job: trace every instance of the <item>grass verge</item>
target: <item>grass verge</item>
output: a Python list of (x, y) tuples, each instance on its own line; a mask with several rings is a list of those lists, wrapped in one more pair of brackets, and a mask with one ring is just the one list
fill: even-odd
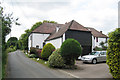
[[(25, 51), (23, 51), (25, 55), (26, 56), (31, 59), (34, 60), (34, 61), (39, 63), (47, 67), (49, 67), (48, 61), (42, 60), (44, 59), (36, 58), (30, 58), (28, 52), (27, 55)], [(38, 59), (39, 59), (39, 60), (38, 61)]]
[(4, 51), (3, 50), (2, 57), (2, 78), (6, 78), (7, 76), (7, 72), (8, 60), (8, 53), (16, 51), (17, 50), (15, 50), (8, 48)]

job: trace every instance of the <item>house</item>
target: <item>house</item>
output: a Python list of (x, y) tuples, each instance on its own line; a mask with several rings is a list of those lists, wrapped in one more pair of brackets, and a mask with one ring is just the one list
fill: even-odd
[(73, 20), (69, 22), (64, 24), (48, 23), (44, 23), (34, 30), (33, 30), (29, 36), (28, 43), (29, 51), (30, 49), (30, 47), (36, 47), (43, 48), (43, 46), (47, 43), (52, 43), (56, 48), (60, 48), (60, 47), (65, 40), (69, 38), (73, 38), (77, 40), (81, 45), (83, 50), (82, 49), (82, 53), (83, 55), (87, 54), (92, 51), (92, 35), (90, 30), (89, 30), (85, 27), (74, 20)]
[(95, 51), (93, 50), (97, 45), (97, 47), (101, 47), (100, 44), (102, 42), (103, 42), (107, 44), (104, 45), (107, 46), (109, 45), (106, 43), (107, 42), (108, 38), (109, 37), (101, 32), (103, 31), (100, 31), (100, 32), (93, 28), (87, 27), (85, 27), (89, 29), (87, 30), (90, 30), (92, 34), (92, 51)]
[(105, 34), (102, 33), (102, 31), (98, 31), (93, 28), (87, 27), (85, 27), (74, 20), (73, 20), (69, 22), (64, 24), (48, 23), (46, 23), (46, 22), (41, 25), (34, 30), (33, 30), (29, 36), (28, 41), (28, 46), (30, 51), (30, 47), (36, 47), (43, 48), (44, 45), (48, 43), (52, 43), (56, 48), (60, 48), (60, 47), (65, 40), (69, 38), (73, 38), (77, 40), (81, 45), (83, 50), (82, 51), (82, 55), (88, 54), (89, 53), (97, 46), (99, 47), (100, 42), (106, 42), (108, 38)]

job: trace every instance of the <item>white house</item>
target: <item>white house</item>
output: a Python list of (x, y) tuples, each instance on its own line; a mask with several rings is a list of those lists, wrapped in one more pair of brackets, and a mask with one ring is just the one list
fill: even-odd
[[(105, 40), (107, 36), (101, 33), (92, 28), (87, 28), (83, 26), (74, 20), (73, 20), (69, 22), (64, 24), (48, 23), (44, 23), (34, 30), (33, 30), (29, 36), (28, 43), (29, 51), (30, 49), (30, 47), (36, 47), (43, 48), (43, 46), (47, 43), (52, 43), (56, 48), (60, 48), (60, 47), (65, 40), (69, 38), (73, 38), (77, 40), (81, 45), (83, 49), (82, 53), (85, 54), (87, 54), (92, 51), (92, 50), (95, 46), (99, 46), (100, 41), (104, 41), (104, 38)], [(98, 34), (99, 33), (99, 36)], [(103, 36), (100, 36), (101, 35)]]
[[(92, 52), (93, 50), (97, 45), (97, 47), (101, 47), (100, 44), (101, 42), (105, 42), (104, 43), (107, 42), (108, 38), (109, 37), (101, 32), (103, 31), (97, 31), (97, 30), (93, 28), (87, 27), (89, 31), (90, 30), (92, 34)], [(108, 46), (107, 43), (104, 45), (107, 46)]]

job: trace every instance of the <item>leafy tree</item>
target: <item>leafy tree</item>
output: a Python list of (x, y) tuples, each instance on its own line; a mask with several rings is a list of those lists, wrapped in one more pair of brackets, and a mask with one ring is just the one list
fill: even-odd
[(6, 46), (4, 45), (6, 45), (5, 38), (11, 31), (11, 28), (13, 24), (17, 25), (21, 25), (18, 23), (17, 24), (18, 18), (17, 19), (13, 18), (13, 15), (12, 17), (13, 14), (7, 14), (3, 15), (4, 12), (2, 7), (0, 5), (0, 18), (2, 22), (1, 21), (2, 27), (0, 24), (0, 28), (2, 28), (2, 74), (4, 78), (5, 76), (5, 66), (7, 58), (7, 55), (5, 51), (6, 50)]
[(77, 40), (73, 39), (68, 39), (64, 41), (61, 46), (61, 56), (65, 58), (66, 62), (64, 62), (68, 65), (74, 65), (75, 61), (76, 58), (79, 57), (82, 52), (82, 49), (80, 44)]
[(103, 44), (106, 44), (102, 41), (100, 44), (100, 45), (102, 48), (102, 50), (106, 50), (107, 48), (108, 47)]
[(25, 33), (21, 35), (19, 41), (18, 42), (19, 46), (21, 46), (20, 50), (21, 49), (28, 50), (28, 38), (31, 32), (38, 27), (44, 22), (53, 23), (58, 23), (54, 21), (49, 21), (45, 20), (42, 22), (37, 22), (30, 28), (32, 29), (29, 29), (25, 30)]
[(41, 22), (37, 22), (32, 26), (33, 27), (29, 30), (32, 31), (38, 27), (43, 23)]
[(107, 53), (107, 63), (109, 67), (109, 70), (113, 77), (114, 78), (116, 79), (114, 80), (119, 80), (120, 78), (120, 28), (119, 28), (114, 31), (110, 33), (109, 34), (108, 46)]
[(18, 39), (15, 37), (10, 37), (7, 42), (7, 47), (14, 46), (12, 47), (17, 47), (18, 49), (18, 43), (17, 45)]
[(58, 22), (52, 21), (44, 20), (43, 23), (45, 22), (50, 23), (56, 23)]

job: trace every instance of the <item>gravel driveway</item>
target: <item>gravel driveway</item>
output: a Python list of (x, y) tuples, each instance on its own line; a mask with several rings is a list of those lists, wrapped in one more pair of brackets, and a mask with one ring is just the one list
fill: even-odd
[(103, 63), (92, 64), (88, 63), (84, 63), (81, 61), (76, 61), (76, 65), (78, 66), (78, 69), (74, 70), (70, 70), (64, 69), (64, 71), (65, 71), (80, 78), (112, 78), (111, 74), (109, 73), (109, 69), (106, 63), (105, 62)]

